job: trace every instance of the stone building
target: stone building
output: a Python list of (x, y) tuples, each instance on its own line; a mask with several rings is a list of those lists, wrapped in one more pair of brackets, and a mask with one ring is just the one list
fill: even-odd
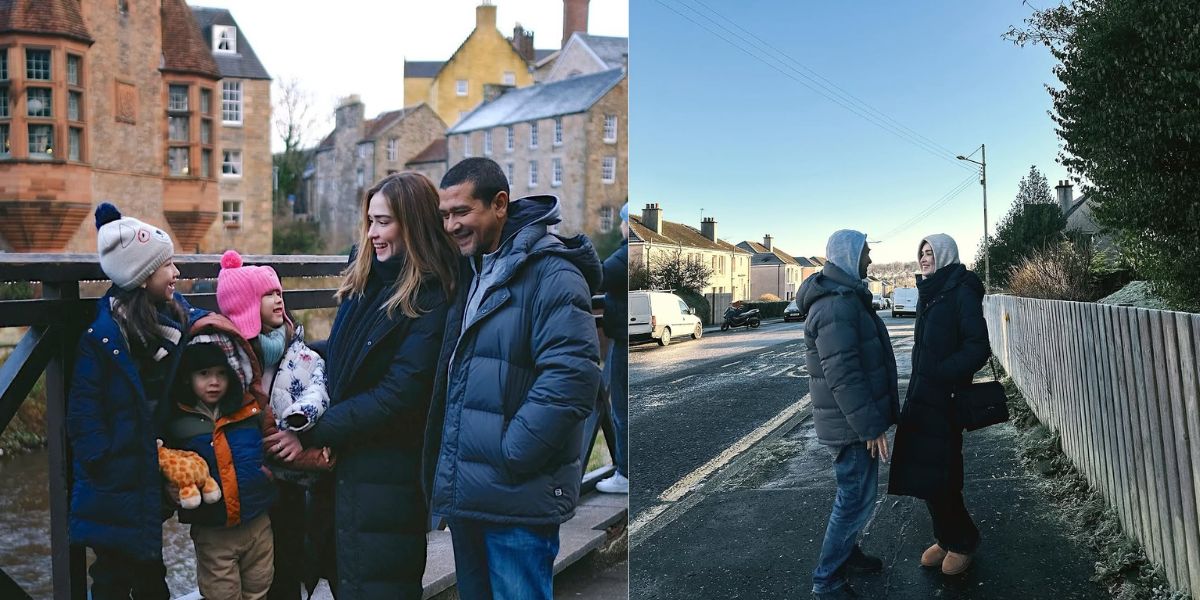
[(167, 228), (181, 252), (205, 250), (206, 236), (222, 214), (218, 176), (221, 136), (216, 129), (221, 109), (221, 70), (191, 10), (183, 0), (41, 0), (37, 2), (6, 2), (0, 11), (0, 250), (27, 252), (95, 252), (95, 226), (89, 217), (97, 202), (112, 201), (125, 213)]
[(467, 157), (482, 156), (495, 160), (507, 173), (513, 198), (536, 194), (553, 194), (560, 198), (563, 218), (558, 231), (570, 234), (582, 232), (592, 236), (610, 231), (618, 225), (618, 212), (627, 199), (628, 147), (627, 138), (628, 84), (625, 72), (620, 68), (591, 75), (506, 91), (477, 109), (448, 131), (448, 164), (453, 165)]
[(535, 64), (535, 80), (542, 82), (551, 82), (581, 75), (585, 75), (616, 68), (628, 68), (628, 38), (588, 35), (585, 30), (573, 32), (561, 50)]
[(224, 9), (192, 8), (203, 39), (208, 43), (221, 75), (219, 102), (220, 117), (219, 136), (220, 153), (215, 155), (212, 169), (219, 172), (219, 189), (221, 216), (210, 228), (202, 245), (203, 251), (217, 253), (232, 248), (248, 254), (270, 254), (272, 246), (272, 223), (273, 166), (271, 148), (271, 79), (230, 12)]
[(804, 257), (794, 257), (773, 245), (773, 236), (766, 234), (762, 244), (749, 241), (740, 242), (737, 246), (751, 253), (751, 298), (757, 299), (764, 294), (772, 294), (783, 300), (792, 300), (803, 281), (820, 270), (819, 266)]
[(447, 171), (447, 141), (445, 137), (440, 137), (411, 159), (404, 165), (407, 170), (418, 172), (423, 174), (431, 180), (435, 185), (439, 184), (442, 178)]
[[(666, 221), (663, 217), (663, 209), (657, 204), (646, 204), (641, 216), (630, 214), (629, 257), (630, 270), (639, 265), (652, 271), (657, 261), (677, 255), (688, 261), (696, 261), (710, 266), (712, 273), (707, 286), (699, 291), (703, 294), (728, 294), (728, 302), (752, 299), (750, 292), (750, 265), (751, 253), (717, 237), (717, 222), (711, 217), (703, 218), (700, 230), (683, 224)], [(725, 306), (714, 306), (714, 315), (724, 313)]]
[(365, 106), (357, 96), (350, 96), (335, 111), (335, 129), (325, 137), (314, 153), (313, 168), (306, 176), (312, 183), (313, 194), (309, 196), (309, 213), (318, 224), (325, 251), (343, 252), (358, 241), (363, 193), (385, 175), (403, 170), (407, 162), (436, 140), (443, 139), (446, 125), (427, 104), (382, 113), (373, 119), (364, 119)]

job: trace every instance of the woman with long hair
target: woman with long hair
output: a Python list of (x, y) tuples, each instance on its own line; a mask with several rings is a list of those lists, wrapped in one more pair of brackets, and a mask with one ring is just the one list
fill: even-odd
[(336, 295), (340, 303), (325, 350), (330, 405), (313, 427), (299, 436), (306, 447), (329, 447), (336, 457), (333, 480), (334, 563), (330, 579), (335, 595), (346, 598), (421, 598), (429, 514), (421, 487), (421, 454), (425, 425), (449, 300), (453, 298), (459, 255), (442, 226), (436, 187), (423, 175), (406, 172), (387, 176), (365, 193), (360, 238)]
[(945, 575), (956, 575), (967, 569), (980, 542), (980, 535), (965, 506), (963, 496), (963, 429), (956, 419), (952, 393), (971, 384), (974, 375), (986, 362), (990, 354), (987, 326), (982, 311), (983, 285), (978, 276), (959, 262), (957, 244), (948, 234), (934, 234), (925, 238), (919, 246), (918, 260), (923, 277), (918, 284), (918, 304), (912, 360), (912, 374), (895, 437), (893, 461), (890, 474), (889, 493), (916, 497), (925, 500), (930, 513), (936, 542), (923, 553), (920, 564), (927, 568), (940, 568)]

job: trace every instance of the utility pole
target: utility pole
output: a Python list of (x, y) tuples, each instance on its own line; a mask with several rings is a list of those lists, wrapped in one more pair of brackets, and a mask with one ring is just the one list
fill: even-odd
[(986, 149), (983, 143), (980, 147), (981, 155), (981, 161), (975, 161), (965, 156), (959, 155), (955, 158), (979, 165), (981, 169), (981, 176), (980, 181), (983, 192), (984, 237), (985, 280), (985, 289), (990, 293), (990, 244), (988, 228), (986, 184)]

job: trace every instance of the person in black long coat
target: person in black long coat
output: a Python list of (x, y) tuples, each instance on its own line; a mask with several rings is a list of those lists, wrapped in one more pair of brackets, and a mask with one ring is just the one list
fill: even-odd
[(889, 486), (889, 494), (912, 496), (926, 500), (937, 542), (922, 554), (921, 565), (927, 567), (941, 567), (943, 573), (950, 575), (961, 573), (968, 568), (980, 541), (980, 535), (965, 506), (962, 494), (963, 478), (962, 427), (956, 420), (951, 392), (971, 384), (974, 375), (986, 362), (990, 354), (987, 326), (982, 311), (983, 285), (978, 276), (960, 264), (956, 242), (950, 236), (935, 233), (920, 243), (919, 261), (924, 278), (918, 283), (919, 301), (912, 358), (912, 374), (896, 434)]
[(421, 459), (425, 427), (449, 300), (453, 299), (458, 253), (442, 226), (436, 187), (422, 175), (407, 172), (387, 176), (364, 195), (362, 236), (336, 296), (341, 301), (325, 350), (330, 406), (311, 429), (299, 436), (305, 447), (330, 447), (337, 459), (333, 475), (334, 574), (330, 580), (335, 596), (356, 599), (421, 599), (429, 514), (421, 483)]

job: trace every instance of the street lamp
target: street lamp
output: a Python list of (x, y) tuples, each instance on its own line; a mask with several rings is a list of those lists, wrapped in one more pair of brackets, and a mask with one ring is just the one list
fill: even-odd
[(986, 152), (985, 145), (981, 144), (980, 148), (981, 154), (981, 161), (976, 161), (965, 156), (957, 155), (957, 159), (973, 163), (981, 167), (981, 177), (980, 181), (983, 189), (984, 240), (985, 276), (985, 287), (990, 293), (990, 248), (988, 232), (987, 204), (986, 187)]

